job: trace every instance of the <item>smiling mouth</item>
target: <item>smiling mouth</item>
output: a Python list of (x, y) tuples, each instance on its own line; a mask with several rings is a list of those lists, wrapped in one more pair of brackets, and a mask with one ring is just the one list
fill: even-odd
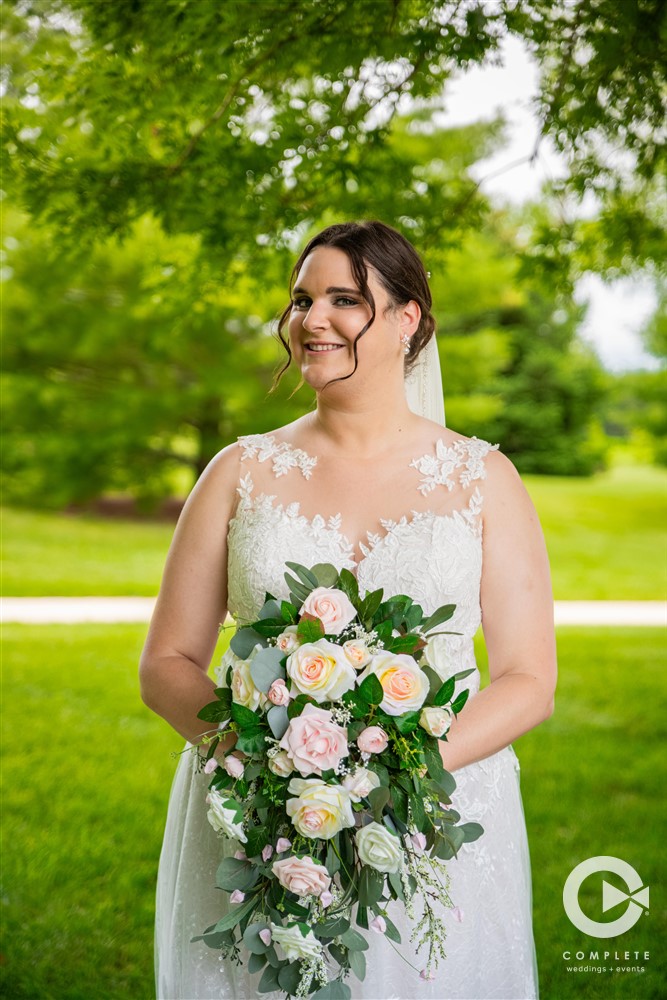
[(344, 345), (338, 344), (328, 344), (324, 343), (314, 344), (305, 343), (305, 350), (309, 353), (319, 353), (332, 352), (338, 350), (343, 349)]

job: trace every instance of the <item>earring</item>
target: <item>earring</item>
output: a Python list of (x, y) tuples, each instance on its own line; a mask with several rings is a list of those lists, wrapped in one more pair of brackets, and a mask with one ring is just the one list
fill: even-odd
[(411, 338), (407, 333), (403, 333), (400, 339), (404, 346), (404, 352), (405, 354), (409, 353), (410, 347), (410, 342)]

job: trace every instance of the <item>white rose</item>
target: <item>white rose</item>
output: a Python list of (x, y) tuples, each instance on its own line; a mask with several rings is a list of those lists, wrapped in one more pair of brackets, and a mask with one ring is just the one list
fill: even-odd
[(232, 700), (254, 711), (260, 705), (261, 693), (255, 686), (250, 671), (250, 664), (256, 652), (263, 647), (258, 642), (246, 660), (237, 659), (233, 666), (233, 671), (231, 681)]
[(294, 697), (300, 693), (309, 694), (318, 702), (338, 700), (347, 691), (354, 687), (356, 680), (355, 670), (338, 645), (325, 639), (321, 639), (313, 643), (307, 643), (301, 646), (288, 657), (286, 665), (287, 673), (292, 682), (291, 693)]
[(342, 647), (345, 655), (351, 663), (356, 669), (360, 669), (367, 665), (370, 660), (372, 655), (365, 644), (355, 639), (344, 642)]
[(449, 673), (448, 664), (451, 654), (451, 639), (456, 637), (444, 635), (435, 635), (428, 639), (427, 643), (422, 652), (422, 663), (429, 666), (436, 672), (443, 682), (448, 679)]
[[(316, 957), (321, 953), (321, 945), (312, 930), (308, 929), (307, 934), (303, 934), (299, 924), (294, 924), (284, 927), (271, 923), (272, 942), (280, 945), (289, 961), (299, 961)], [(308, 926), (303, 924), (304, 929)]]
[(276, 646), (283, 652), (289, 654), (299, 646), (299, 641), (297, 637), (297, 625), (290, 625), (285, 628), (283, 632), (276, 637)]
[(225, 798), (215, 789), (211, 789), (205, 799), (209, 806), (207, 818), (212, 827), (217, 831), (223, 833), (226, 837), (246, 843), (247, 839), (243, 829), (240, 806), (233, 799)]
[(342, 783), (349, 793), (353, 802), (358, 802), (367, 797), (372, 790), (380, 785), (380, 780), (377, 774), (370, 770), (360, 767), (353, 774), (349, 774), (344, 778)]
[(449, 729), (451, 724), (452, 714), (448, 708), (440, 707), (426, 707), (422, 710), (419, 722), (420, 726), (430, 735), (438, 738), (444, 735)]
[(340, 785), (329, 785), (319, 779), (306, 779), (294, 778), (289, 782), (288, 791), (297, 797), (286, 800), (286, 811), (297, 831), (304, 836), (312, 838), (329, 839), (345, 827), (354, 827), (354, 818), (351, 799), (347, 790)]
[(318, 587), (310, 593), (303, 604), (301, 610), (301, 615), (308, 614), (318, 618), (322, 623), (326, 634), (339, 634), (355, 618), (357, 613), (349, 598), (343, 591), (333, 588)]
[(360, 684), (373, 673), (381, 683), (385, 697), (379, 706), (388, 714), (394, 716), (402, 715), (421, 708), (429, 692), (429, 680), (411, 655), (386, 652), (375, 654), (365, 671), (358, 677)]
[(285, 750), (279, 750), (278, 753), (268, 759), (268, 766), (271, 771), (278, 776), (282, 777), (286, 777), (294, 771), (294, 767), (292, 762)]
[(227, 687), (226, 677), (229, 666), (233, 667), (238, 663), (242, 662), (240, 658), (236, 655), (230, 646), (225, 652), (219, 665), (215, 669), (215, 678), (218, 687)]
[(400, 871), (404, 858), (403, 851), (399, 839), (384, 826), (374, 821), (356, 832), (356, 845), (358, 856), (362, 863), (382, 872), (394, 873)]

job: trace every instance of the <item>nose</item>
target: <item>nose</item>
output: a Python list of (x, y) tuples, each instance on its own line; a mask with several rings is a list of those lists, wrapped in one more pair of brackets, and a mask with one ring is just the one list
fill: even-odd
[(302, 321), (302, 326), (307, 332), (312, 333), (326, 329), (329, 325), (329, 321), (327, 313), (327, 302), (321, 302), (313, 301)]

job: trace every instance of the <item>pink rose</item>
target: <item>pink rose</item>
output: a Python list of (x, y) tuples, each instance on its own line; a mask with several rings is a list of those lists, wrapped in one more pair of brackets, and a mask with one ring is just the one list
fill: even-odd
[(331, 712), (307, 703), (301, 715), (292, 719), (280, 743), (295, 767), (304, 777), (313, 774), (321, 775), (326, 770), (336, 768), (342, 758), (349, 754), (346, 730), (332, 720)]
[(368, 664), (371, 658), (371, 654), (363, 642), (356, 640), (349, 640), (344, 642), (342, 648), (347, 658), (356, 669), (361, 669)]
[(371, 726), (363, 730), (357, 739), (357, 744), (360, 750), (364, 753), (372, 754), (384, 752), (388, 744), (388, 736), (380, 726)]
[(289, 626), (280, 634), (276, 638), (276, 644), (277, 648), (286, 653), (290, 653), (298, 647), (299, 643), (297, 632), (297, 625)]
[(280, 678), (271, 683), (268, 693), (268, 698), (274, 705), (285, 706), (289, 704), (290, 698), (289, 689), (288, 689), (284, 680)]
[(308, 614), (321, 620), (326, 634), (339, 634), (356, 616), (356, 611), (350, 600), (344, 592), (333, 588), (318, 587), (308, 596), (301, 609), (301, 615)]
[(384, 696), (380, 706), (384, 712), (392, 716), (398, 716), (421, 708), (429, 692), (429, 680), (413, 657), (407, 654), (397, 654), (383, 651), (374, 656), (360, 677), (360, 684), (371, 675), (376, 676), (382, 685)]
[(318, 896), (331, 886), (331, 879), (326, 868), (318, 864), (310, 857), (299, 858), (291, 857), (286, 859), (275, 861), (272, 867), (273, 873), (285, 889), (299, 896), (313, 895)]
[(240, 778), (244, 772), (244, 765), (235, 755), (230, 755), (224, 758), (224, 767), (229, 776), (235, 779)]

